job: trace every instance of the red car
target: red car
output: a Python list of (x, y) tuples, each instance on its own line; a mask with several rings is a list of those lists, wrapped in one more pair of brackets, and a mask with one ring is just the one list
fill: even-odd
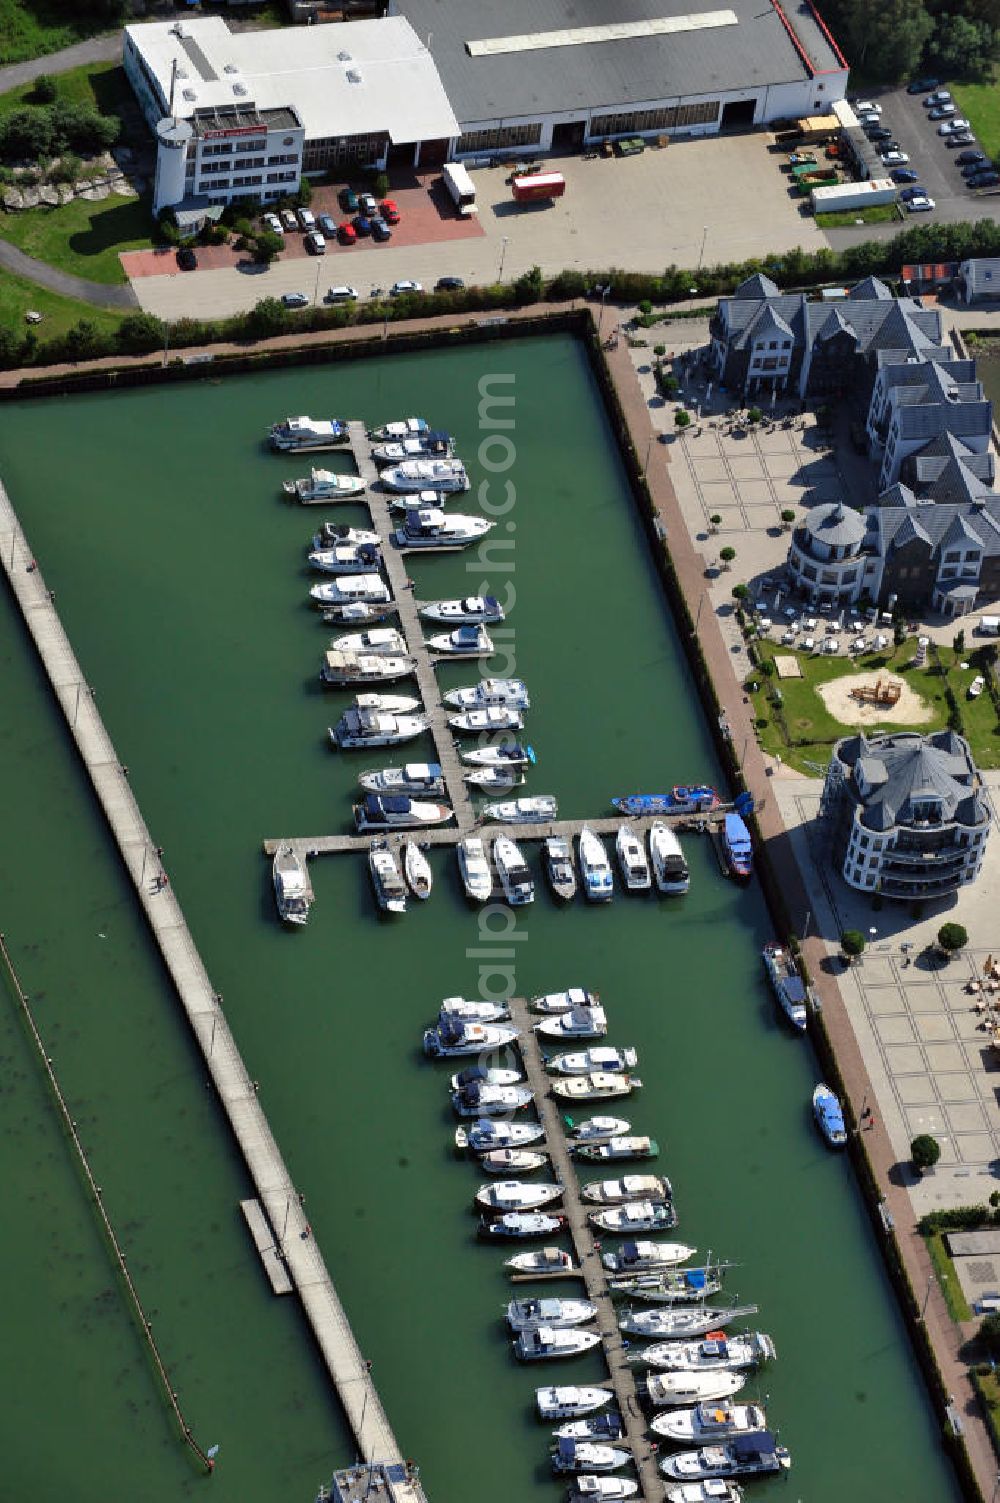
[(386, 199), (380, 204), (381, 216), (388, 224), (398, 224), (400, 221), (400, 215), (397, 204), (392, 199)]
[(347, 245), (354, 244), (357, 238), (357, 233), (353, 225), (349, 221), (344, 221), (339, 226), (337, 232), (338, 239), (341, 244)]

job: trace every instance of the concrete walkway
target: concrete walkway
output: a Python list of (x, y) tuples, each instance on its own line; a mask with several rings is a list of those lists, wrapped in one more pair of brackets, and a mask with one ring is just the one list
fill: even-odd
[(119, 29), (34, 59), (0, 68), (0, 94), (16, 89), (44, 74), (55, 75), (84, 65), (119, 60), (122, 50), (122, 34)]
[(52, 292), (99, 307), (122, 311), (138, 310), (138, 301), (130, 285), (119, 286), (99, 284), (61, 270), (29, 256), (0, 237), (0, 266), (10, 272), (27, 279)]

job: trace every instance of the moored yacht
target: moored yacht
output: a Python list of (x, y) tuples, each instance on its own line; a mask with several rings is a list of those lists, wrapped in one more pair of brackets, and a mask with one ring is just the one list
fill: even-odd
[(358, 599), (339, 603), (330, 604), (323, 609), (322, 618), (325, 623), (333, 625), (357, 625), (378, 624), (398, 613), (398, 605), (391, 601), (381, 604), (369, 603)]
[(589, 1007), (576, 1007), (552, 1016), (546, 1017), (534, 1024), (535, 1031), (547, 1039), (563, 1040), (570, 1039), (594, 1039), (606, 1035), (608, 1026), (605, 1011), (601, 1006)]
[(666, 1488), (664, 1494), (665, 1503), (743, 1503), (744, 1492), (734, 1480), (706, 1479), (702, 1481), (686, 1481)]
[(531, 1106), (533, 1098), (530, 1089), (526, 1086), (499, 1087), (474, 1084), (452, 1094), (452, 1106), (457, 1115), (464, 1117), (484, 1118), (492, 1116), (508, 1117), (512, 1112)]
[(339, 546), (358, 546), (367, 545), (375, 547), (379, 546), (381, 540), (378, 532), (374, 530), (357, 528), (347, 525), (324, 522), (313, 536), (310, 551), (320, 551)]
[(547, 993), (532, 997), (530, 1003), (532, 1010), (550, 1016), (561, 1014), (577, 1008), (593, 1008), (599, 1006), (599, 995), (580, 987), (572, 987), (563, 991)]
[(377, 572), (339, 576), (310, 586), (309, 595), (316, 604), (324, 608), (353, 602), (381, 605), (390, 603), (391, 595), (388, 587)]
[(518, 1254), (506, 1261), (504, 1266), (510, 1269), (513, 1274), (534, 1274), (579, 1272), (578, 1265), (575, 1265), (571, 1254), (556, 1247), (544, 1247), (537, 1250)]
[(708, 1338), (695, 1342), (667, 1342), (646, 1348), (643, 1353), (643, 1360), (652, 1366), (674, 1371), (710, 1372), (719, 1369), (732, 1369), (753, 1368), (775, 1358), (776, 1352), (772, 1338), (762, 1333), (748, 1333), (727, 1337)]
[(463, 773), (463, 781), (484, 792), (492, 792), (509, 791), (525, 783), (525, 774), (519, 767), (510, 767), (486, 766)]
[(390, 491), (409, 493), (431, 489), (445, 493), (453, 493), (470, 489), (470, 482), (462, 461), (453, 457), (439, 458), (422, 458), (404, 461), (383, 471), (380, 478), (383, 486)]
[(505, 620), (505, 613), (495, 596), (476, 596), (444, 599), (429, 602), (420, 608), (420, 613), (425, 619), (446, 625), (479, 624), (497, 624)]
[(627, 1465), (633, 1460), (630, 1447), (611, 1445), (595, 1441), (577, 1439), (563, 1436), (559, 1438), (552, 1452), (552, 1466), (556, 1474), (586, 1472), (598, 1473), (614, 1471)]
[(513, 1344), (515, 1353), (521, 1361), (534, 1361), (575, 1356), (600, 1344), (602, 1338), (599, 1334), (576, 1329), (546, 1326), (540, 1326), (521, 1331)]
[(651, 828), (649, 834), (649, 845), (655, 883), (660, 892), (671, 895), (678, 895), (688, 892), (690, 884), (689, 872), (678, 837), (667, 824), (657, 821)]
[(626, 1175), (618, 1179), (609, 1179), (590, 1182), (582, 1186), (580, 1194), (585, 1202), (601, 1205), (619, 1205), (629, 1201), (642, 1200), (654, 1203), (665, 1203), (672, 1199), (672, 1190), (670, 1182), (665, 1176), (646, 1175)]
[(641, 1086), (641, 1081), (624, 1073), (594, 1072), (586, 1075), (572, 1076), (555, 1080), (551, 1089), (554, 1095), (572, 1102), (585, 1102), (620, 1098), (628, 1095)]
[(459, 841), (457, 847), (457, 856), (460, 874), (466, 895), (471, 901), (485, 903), (491, 898), (493, 890), (493, 877), (482, 838), (476, 836), (468, 836)]
[(334, 688), (355, 684), (386, 683), (411, 676), (416, 672), (416, 659), (410, 656), (396, 656), (380, 653), (357, 653), (329, 650), (325, 655), (319, 677), (324, 686)]
[(355, 822), (359, 833), (392, 828), (411, 829), (445, 823), (454, 817), (454, 812), (448, 805), (427, 801), (419, 801), (404, 795), (385, 795), (368, 793), (354, 808)]
[(483, 625), (464, 625), (454, 628), (450, 632), (434, 635), (427, 639), (426, 645), (430, 650), (443, 656), (462, 657), (488, 657), (495, 651), (493, 642)]
[(626, 1433), (624, 1422), (620, 1413), (616, 1410), (580, 1419), (569, 1421), (559, 1426), (554, 1432), (554, 1438), (559, 1439), (564, 1438), (582, 1440), (589, 1439), (611, 1441), (623, 1439)]
[(829, 1146), (839, 1148), (845, 1147), (847, 1140), (846, 1126), (841, 1104), (835, 1093), (824, 1084), (818, 1084), (813, 1092), (812, 1103), (814, 1118), (822, 1135)]
[(646, 891), (650, 889), (652, 881), (649, 864), (647, 860), (643, 844), (630, 825), (624, 824), (619, 827), (616, 839), (616, 853), (619, 867), (625, 887), (630, 891)]
[(681, 1408), (654, 1418), (650, 1426), (653, 1432), (678, 1443), (699, 1445), (767, 1428), (765, 1409), (758, 1404), (738, 1404), (714, 1402), (701, 1402), (690, 1408)]
[(614, 1393), (610, 1388), (561, 1385), (536, 1388), (536, 1404), (539, 1416), (542, 1420), (572, 1419), (591, 1414), (602, 1409), (610, 1403)]
[(483, 734), (522, 729), (524, 723), (522, 714), (517, 710), (500, 706), (492, 706), (483, 708), (466, 710), (448, 718), (448, 725), (454, 732), (462, 734)]
[(331, 547), (309, 551), (308, 562), (315, 570), (332, 575), (342, 575), (377, 570), (381, 562), (381, 553), (378, 543), (363, 542), (359, 543), (339, 543)]
[(576, 1475), (567, 1493), (567, 1503), (617, 1503), (622, 1500), (634, 1497), (639, 1491), (639, 1483), (631, 1479), (593, 1473), (584, 1473)]
[(369, 853), (369, 871), (379, 906), (387, 913), (401, 914), (406, 911), (406, 888), (395, 858), (384, 839), (376, 839), (371, 842)]
[(391, 420), (367, 430), (367, 435), (370, 441), (389, 441), (394, 442), (419, 437), (431, 431), (430, 426), (426, 419), (418, 417), (409, 417), (403, 419)]
[(353, 708), (359, 711), (383, 712), (398, 715), (409, 714), (420, 710), (421, 702), (419, 698), (412, 696), (405, 696), (375, 692), (363, 692), (355, 697)]
[(534, 795), (503, 802), (487, 803), (482, 810), (483, 817), (505, 823), (529, 824), (545, 822), (556, 818), (558, 814), (558, 805), (556, 797), (552, 795)]
[(469, 1000), (457, 996), (445, 998), (439, 1008), (439, 1021), (448, 1018), (456, 1018), (465, 1021), (489, 1023), (510, 1021), (510, 1006), (505, 1000), (487, 1001)]
[[(598, 1143), (631, 1132), (631, 1124), (625, 1119), (609, 1116), (598, 1115), (579, 1122), (569, 1128), (567, 1135), (570, 1146), (587, 1143)], [(586, 996), (596, 999), (597, 994), (585, 993)]]
[(721, 1308), (700, 1305), (653, 1309), (631, 1310), (620, 1316), (619, 1325), (623, 1331), (649, 1339), (666, 1339), (675, 1340), (705, 1335), (717, 1327), (722, 1328), (733, 1321), (757, 1312), (757, 1306)]
[(594, 1227), (613, 1234), (634, 1237), (637, 1233), (667, 1230), (677, 1224), (677, 1214), (670, 1202), (645, 1201), (626, 1202), (600, 1211), (588, 1213), (588, 1219)]
[(609, 901), (613, 895), (613, 878), (610, 864), (602, 840), (586, 825), (578, 836), (578, 858), (581, 881), (585, 895), (589, 901)]
[(304, 861), (292, 844), (280, 843), (275, 853), (272, 866), (273, 884), (277, 909), (282, 921), (293, 926), (300, 927), (307, 924), (312, 897)]
[(284, 481), (282, 487), (284, 494), (304, 504), (317, 504), (353, 500), (361, 496), (366, 488), (365, 481), (360, 477), (313, 468), (309, 477)]
[(551, 1235), (562, 1230), (566, 1220), (565, 1216), (543, 1212), (510, 1212), (494, 1218), (485, 1217), (480, 1220), (478, 1230), (480, 1236), (496, 1239), (528, 1239)]
[(413, 895), (420, 900), (426, 900), (431, 894), (433, 882), (432, 870), (426, 857), (417, 844), (411, 840), (406, 840), (403, 845), (402, 850), (404, 875), (408, 886)]
[(617, 1252), (602, 1253), (602, 1265), (610, 1272), (618, 1274), (635, 1273), (668, 1269), (685, 1262), (694, 1255), (697, 1249), (682, 1243), (659, 1243), (646, 1240), (625, 1242)]
[(743, 1388), (747, 1380), (746, 1373), (721, 1369), (708, 1372), (679, 1371), (673, 1372), (650, 1372), (636, 1382), (640, 1398), (654, 1407), (665, 1408), (729, 1399)]
[(609, 1285), (613, 1290), (648, 1302), (668, 1304), (694, 1304), (721, 1290), (721, 1276), (718, 1266), (693, 1269), (666, 1269), (656, 1272), (613, 1275), (609, 1278)]
[[(518, 1030), (510, 1024), (493, 1023), (487, 1024), (468, 1022), (448, 1017), (441, 1020), (436, 1026), (426, 1029), (423, 1036), (424, 1053), (431, 1058), (448, 1059), (475, 1055), (491, 1050), (500, 1050), (512, 1044), (518, 1035)], [(455, 1094), (472, 1099), (479, 1091), (493, 1089), (476, 1082), (458, 1088)], [(497, 1087), (499, 1091), (508, 1087)]]
[(637, 794), (624, 797), (617, 797), (610, 800), (617, 811), (630, 817), (637, 817), (667, 813), (695, 813), (704, 812), (718, 806), (720, 801), (717, 791), (707, 785), (675, 785), (671, 792), (666, 794)]
[(308, 416), (288, 417), (270, 428), (269, 438), (271, 448), (279, 452), (303, 452), (327, 450), (344, 445), (350, 440), (347, 423), (340, 419), (314, 419)]
[(331, 742), (342, 749), (376, 748), (399, 745), (416, 738), (428, 729), (429, 721), (426, 714), (401, 714), (366, 708), (352, 708), (345, 711), (339, 722), (328, 731)]
[[(494, 707), (522, 711), (530, 707), (530, 700), (524, 683), (518, 679), (485, 678), (480, 680), (477, 684), (448, 691), (443, 696), (445, 703), (457, 709), (464, 710), (488, 709)], [(472, 725), (470, 729), (497, 729), (496, 725)]]
[(562, 836), (551, 836), (546, 838), (543, 844), (543, 868), (550, 887), (554, 895), (563, 901), (570, 901), (576, 895), (577, 883), (569, 842)]
[(603, 1143), (574, 1145), (574, 1151), (581, 1160), (596, 1162), (610, 1162), (622, 1160), (650, 1159), (656, 1157), (659, 1152), (657, 1141), (649, 1136), (623, 1136), (614, 1137)]
[(475, 1197), (475, 1205), (482, 1211), (501, 1214), (516, 1211), (538, 1211), (562, 1198), (563, 1188), (559, 1183), (528, 1183), (518, 1180), (505, 1180), (485, 1183), (478, 1188)]
[(598, 1071), (620, 1072), (631, 1068), (637, 1064), (637, 1051), (631, 1047), (620, 1049), (612, 1046), (598, 1045), (587, 1049), (561, 1053), (545, 1061), (547, 1070), (560, 1075), (583, 1075)]
[[(479, 1166), (487, 1173), (508, 1175), (534, 1172), (545, 1166), (549, 1160), (544, 1152), (520, 1148), (500, 1148), (487, 1152), (479, 1157)], [(493, 1074), (509, 1074), (514, 1072), (497, 1071)]]
[(451, 549), (467, 547), (483, 538), (496, 525), (484, 518), (461, 514), (448, 514), (439, 508), (411, 507), (405, 511), (401, 525), (393, 532), (393, 540), (399, 549)]
[(436, 763), (408, 763), (400, 767), (363, 772), (358, 780), (363, 790), (377, 793), (424, 794), (435, 798), (445, 792), (441, 766)]
[(470, 765), (492, 768), (520, 767), (535, 761), (535, 755), (532, 748), (515, 742), (504, 742), (499, 744), (488, 745), (460, 752), (461, 761)]
[(407, 645), (404, 637), (398, 629), (391, 627), (379, 627), (371, 630), (341, 634), (330, 641), (330, 650), (348, 654), (371, 654), (379, 656), (398, 656), (406, 653)]
[(733, 877), (740, 881), (749, 880), (752, 872), (753, 852), (750, 831), (740, 814), (732, 812), (725, 815), (722, 837), (723, 850), (728, 870)]
[(773, 990), (784, 1015), (792, 1026), (800, 1032), (806, 1029), (808, 1020), (807, 1003), (809, 999), (809, 993), (794, 959), (789, 951), (772, 942), (765, 945), (762, 953), (764, 965)]
[(497, 836), (493, 843), (493, 860), (506, 901), (512, 906), (523, 906), (534, 902), (534, 883), (529, 869), (518, 846), (506, 836)]
[(404, 437), (376, 445), (371, 452), (372, 459), (379, 465), (397, 465), (410, 461), (425, 458), (446, 458), (451, 456), (453, 447), (450, 435), (441, 431), (429, 431), (419, 436)]
[(468, 1127), (459, 1126), (455, 1133), (455, 1147), (480, 1155), (497, 1151), (504, 1148), (519, 1147), (541, 1140), (544, 1136), (544, 1128), (539, 1123), (514, 1123), (485, 1117)]
[[(450, 1086), (453, 1091), (459, 1091), (474, 1083), (505, 1086), (520, 1084), (524, 1078), (519, 1070), (499, 1068), (482, 1065), (472, 1065), (462, 1068), (450, 1077)], [(546, 1155), (541, 1155), (543, 1160)]]
[(667, 1477), (682, 1481), (722, 1478), (742, 1478), (774, 1474), (791, 1466), (791, 1458), (788, 1449), (778, 1444), (776, 1437), (769, 1431), (764, 1430), (737, 1436), (727, 1442), (678, 1453), (661, 1461), (660, 1470)]

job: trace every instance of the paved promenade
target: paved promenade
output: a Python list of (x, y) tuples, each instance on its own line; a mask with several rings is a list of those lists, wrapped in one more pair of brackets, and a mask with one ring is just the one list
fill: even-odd
[(354, 1433), (358, 1450), (363, 1459), (400, 1464), (400, 1450), (329, 1274), (240, 1053), (188, 929), (153, 842), (88, 687), (5, 489), (0, 483), (0, 559), (122, 855), (244, 1157), (258, 1197), (266, 1211), (289, 1272)]

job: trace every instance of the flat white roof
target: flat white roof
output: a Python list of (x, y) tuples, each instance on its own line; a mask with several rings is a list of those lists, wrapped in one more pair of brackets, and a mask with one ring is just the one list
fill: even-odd
[(129, 25), (125, 30), (168, 101), (170, 96), (172, 64), (179, 65), (173, 106), (176, 114), (187, 118), (199, 109), (255, 104), (259, 110), (293, 106), (304, 126), (306, 140), (387, 132), (393, 143), (454, 137), (461, 132), (432, 58), (405, 17), (391, 16), (380, 19), (232, 33), (221, 16)]

